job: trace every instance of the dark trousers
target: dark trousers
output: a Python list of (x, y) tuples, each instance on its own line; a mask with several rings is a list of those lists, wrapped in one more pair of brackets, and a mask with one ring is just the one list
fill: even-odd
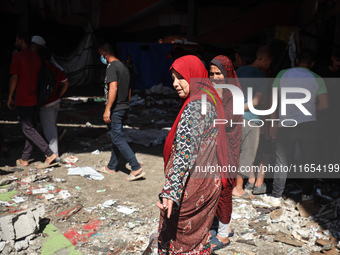
[(132, 171), (140, 170), (141, 167), (136, 158), (134, 153), (126, 141), (123, 135), (122, 125), (124, 117), (127, 115), (128, 110), (120, 110), (111, 113), (111, 122), (108, 126), (107, 134), (112, 142), (112, 146), (111, 157), (107, 167), (111, 170), (116, 170), (118, 162), (119, 151), (123, 156), (129, 163), (131, 167)]
[[(317, 129), (316, 122), (306, 122), (298, 124), (296, 127), (280, 127), (278, 130), (278, 134), (276, 148), (276, 159), (275, 166), (285, 166), (289, 167), (293, 162), (294, 153), (296, 144), (298, 144), (301, 152), (302, 164), (309, 164), (316, 163), (317, 153)], [(277, 197), (281, 197), (285, 187), (288, 172), (279, 171), (274, 173), (274, 178), (272, 196)], [(311, 195), (313, 188), (314, 179), (310, 178), (307, 173), (299, 177), (303, 179), (303, 194), (307, 195)]]
[(48, 157), (52, 155), (53, 153), (49, 147), (47, 143), (43, 138), (37, 131), (35, 128), (36, 121), (37, 119), (38, 109), (37, 105), (33, 106), (16, 106), (17, 113), (20, 121), (21, 126), (23, 133), (26, 137), (25, 144), (21, 159), (27, 162), (33, 150), (33, 145), (35, 145)]

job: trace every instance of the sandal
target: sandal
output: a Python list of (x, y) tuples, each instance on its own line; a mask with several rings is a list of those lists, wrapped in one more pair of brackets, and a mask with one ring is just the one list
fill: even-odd
[[(131, 167), (128, 162), (127, 164), (126, 162), (125, 168), (131, 171), (132, 171)], [(143, 163), (141, 162), (137, 162), (139, 163), (141, 167), (143, 167)]]
[(30, 159), (26, 162), (28, 162), (28, 165), (23, 165), (20, 161), (20, 159), (17, 159), (16, 162), (16, 166), (22, 167), (26, 167), (29, 166), (30, 162), (34, 160), (32, 159)]
[(116, 173), (116, 172), (115, 170), (111, 170), (106, 167), (107, 166), (101, 166), (103, 167), (96, 168), (96, 172), (97, 171), (101, 173), (112, 174)]
[(250, 200), (250, 195), (246, 190), (244, 194), (240, 196), (232, 195), (232, 199), (241, 199)]
[(57, 165), (60, 166), (60, 163), (54, 163), (48, 164), (45, 162), (41, 164), (40, 164), (37, 166), (35, 167), (38, 169), (45, 169), (50, 167), (57, 166)]
[(133, 181), (141, 178), (145, 176), (145, 173), (143, 169), (136, 175), (136, 176), (130, 173), (125, 179), (127, 181)]
[(214, 251), (219, 250), (229, 245), (230, 245), (230, 240), (226, 243), (225, 244), (221, 241), (215, 236), (211, 238), (210, 244), (212, 244), (216, 245), (215, 247), (211, 247), (211, 250)]

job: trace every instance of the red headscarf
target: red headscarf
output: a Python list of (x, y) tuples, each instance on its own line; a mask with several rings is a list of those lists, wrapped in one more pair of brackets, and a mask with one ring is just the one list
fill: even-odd
[[(170, 68), (170, 72), (173, 69), (177, 71), (190, 85), (190, 94), (184, 101), (181, 109), (167, 137), (164, 148), (163, 157), (166, 168), (170, 155), (172, 146), (176, 132), (178, 123), (185, 108), (187, 104), (191, 101), (197, 100), (201, 100), (201, 95), (205, 92), (198, 88), (202, 88), (210, 93), (216, 100), (214, 101), (211, 96), (207, 96), (207, 100), (215, 106), (217, 114), (217, 119), (225, 119), (222, 104), (218, 95), (212, 84), (208, 80), (208, 74), (206, 69), (201, 61), (198, 57), (192, 55), (188, 55), (177, 59)], [(219, 129), (217, 141), (217, 149), (219, 164), (222, 166), (228, 166), (227, 157), (225, 156), (227, 152), (226, 142), (225, 125), (219, 125), (218, 127)], [(222, 183), (223, 187), (227, 185), (227, 181), (228, 173), (221, 172)], [(196, 79), (194, 84), (190, 84), (190, 79), (194, 78), (201, 78), (201, 82)]]

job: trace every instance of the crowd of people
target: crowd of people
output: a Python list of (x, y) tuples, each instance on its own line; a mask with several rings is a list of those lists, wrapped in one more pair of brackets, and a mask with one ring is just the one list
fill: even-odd
[[(174, 88), (181, 100), (182, 106), (165, 142), (163, 155), (164, 163), (165, 184), (156, 205), (160, 210), (159, 235), (158, 239), (159, 254), (208, 254), (229, 245), (233, 232), (230, 226), (233, 198), (249, 198), (250, 194), (262, 196), (263, 201), (275, 207), (280, 207), (288, 173), (280, 170), (274, 173), (273, 186), (270, 194), (265, 179), (264, 165), (288, 166), (294, 163), (296, 154), (300, 155), (299, 162), (303, 164), (314, 164), (335, 163), (338, 140), (337, 125), (339, 121), (336, 117), (340, 110), (337, 97), (340, 93), (339, 86), (333, 80), (325, 81), (321, 77), (340, 78), (340, 55), (338, 50), (334, 50), (331, 60), (331, 65), (316, 71), (312, 71), (316, 59), (314, 51), (306, 49), (300, 51), (296, 61), (296, 66), (279, 72), (272, 83), (267, 79), (270, 74), (270, 67), (275, 57), (269, 45), (259, 47), (256, 52), (242, 45), (235, 54), (234, 62), (226, 56), (219, 55), (212, 59), (208, 67), (195, 55), (182, 56), (174, 61), (170, 69)], [(21, 158), (16, 163), (20, 166), (27, 166), (34, 145), (38, 147), (46, 157), (45, 162), (37, 168), (45, 168), (63, 160), (59, 157), (57, 119), (61, 99), (70, 84), (62, 69), (52, 57), (44, 39), (38, 35), (31, 37), (24, 33), (18, 33), (15, 44), (17, 51), (12, 58), (7, 106), (16, 110), (23, 133), (26, 139)], [(106, 100), (103, 120), (107, 125), (107, 134), (112, 142), (111, 157), (107, 165), (96, 170), (108, 174), (115, 174), (118, 163), (118, 154), (122, 154), (131, 167), (131, 173), (124, 180), (133, 181), (144, 177), (146, 173), (122, 134), (122, 125), (128, 114), (131, 93), (129, 67), (121, 62), (115, 54), (111, 44), (105, 43), (98, 48), (100, 60), (106, 67), (104, 95)], [(44, 64), (54, 73), (56, 83), (47, 102), (39, 102), (37, 95), (37, 87), (40, 71)], [(303, 176), (303, 190), (301, 196), (302, 201), (313, 200), (313, 187), (314, 179)], [(234, 112), (238, 94), (234, 91), (242, 91), (245, 98), (241, 98), (243, 115)], [(45, 139), (35, 128), (39, 114)], [(279, 105), (272, 112), (265, 114), (260, 113), (271, 108), (275, 104)], [(214, 218), (218, 219), (218, 228), (211, 228)], [(226, 120), (223, 124), (216, 124), (216, 120)], [(253, 171), (256, 163), (260, 171)], [(225, 168), (229, 171), (214, 171)], [(246, 168), (252, 170), (246, 172), (241, 169)], [(278, 120), (268, 122), (268, 118)], [(301, 96), (304, 92), (306, 97)]]
[[(207, 71), (204, 64), (199, 58), (189, 55), (177, 58), (170, 69), (173, 79), (173, 85), (182, 101), (182, 107), (170, 132), (166, 141), (163, 155), (164, 161), (165, 185), (159, 196), (161, 201), (156, 204), (161, 212), (159, 227), (159, 254), (209, 254), (213, 251), (228, 246), (233, 232), (230, 227), (232, 208), (232, 198), (248, 198), (252, 195), (261, 195), (263, 201), (273, 207), (280, 207), (287, 177), (287, 171), (275, 171), (271, 193), (266, 184), (264, 167), (271, 165), (283, 167), (296, 163), (308, 165), (336, 162), (335, 154), (337, 149), (338, 136), (334, 128), (338, 122), (335, 117), (340, 108), (336, 106), (337, 102), (335, 98), (340, 91), (334, 80), (325, 82), (322, 77), (340, 77), (340, 56), (338, 51), (334, 50), (330, 66), (319, 71), (320, 76), (312, 70), (316, 60), (315, 52), (307, 49), (302, 49), (296, 59), (296, 66), (279, 72), (272, 83), (267, 79), (274, 57), (270, 46), (261, 46), (252, 59), (251, 50), (243, 47), (236, 54), (234, 63), (226, 56), (217, 56), (211, 61)], [(314, 199), (313, 186), (315, 179), (306, 174), (299, 177), (303, 180), (300, 201), (309, 201)], [(244, 97), (243, 105), (244, 115), (233, 114), (237, 94), (234, 89), (226, 88), (223, 84), (233, 85), (242, 90)], [(262, 114), (255, 109), (267, 110), (278, 101), (278, 95), (283, 95), (278, 106), (273, 111)], [(232, 171), (215, 171), (228, 165), (238, 169), (237, 175)], [(212, 227), (212, 222), (215, 217), (219, 220), (217, 229)], [(196, 171), (204, 166), (212, 171)], [(258, 164), (259, 171), (254, 171), (254, 164)], [(266, 122), (266, 117), (276, 121)], [(240, 171), (247, 167), (249, 172)], [(277, 92), (275, 100), (272, 91)], [(222, 126), (220, 120), (226, 120)], [(318, 153), (321, 145), (324, 149)], [(217, 126), (214, 120), (219, 120)]]

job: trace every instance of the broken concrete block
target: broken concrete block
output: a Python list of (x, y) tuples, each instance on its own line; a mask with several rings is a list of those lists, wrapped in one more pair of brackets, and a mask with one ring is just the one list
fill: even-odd
[(20, 239), (25, 237), (35, 232), (38, 228), (34, 217), (32, 212), (28, 210), (28, 211), (19, 215), (15, 218), (14, 219), (14, 226), (13, 224), (15, 231), (15, 239)]
[(15, 234), (13, 226), (13, 216), (4, 216), (6, 217), (1, 217), (0, 219), (1, 235), (3, 240), (8, 241), (15, 239)]
[(6, 244), (6, 242), (5, 241), (1, 241), (0, 244), (0, 254), (4, 248)]
[(28, 242), (26, 240), (23, 240), (19, 241), (15, 242), (15, 243), (14, 247), (16, 251), (19, 251), (24, 250), (28, 248)]
[(28, 242), (29, 244), (30, 242), (36, 235), (34, 234), (32, 234), (28, 236), (24, 239)]
[(39, 220), (44, 216), (45, 210), (43, 205), (38, 205), (38, 206), (16, 213), (17, 214), (7, 216), (0, 218), (0, 223), (2, 234), (2, 238), (7, 241), (13, 240), (17, 240), (33, 234), (39, 227)]
[(33, 208), (31, 208), (31, 212), (32, 212), (37, 225), (38, 227), (40, 219), (44, 216), (45, 212), (45, 207), (43, 205), (39, 205)]
[(8, 241), (10, 242), (5, 242), (5, 247), (3, 249), (1, 254), (5, 255), (9, 255), (12, 254), (13, 249), (14, 245), (14, 241)]

